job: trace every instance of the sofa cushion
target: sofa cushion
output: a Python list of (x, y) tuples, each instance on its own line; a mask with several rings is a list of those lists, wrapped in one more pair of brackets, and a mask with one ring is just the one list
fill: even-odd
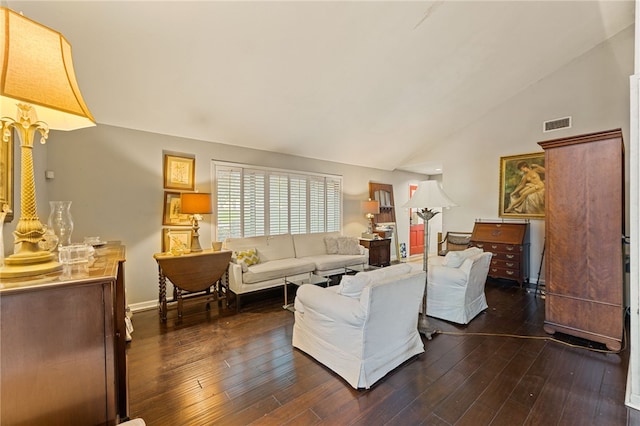
[(250, 266), (247, 271), (242, 274), (243, 283), (250, 284), (300, 274), (314, 271), (315, 267), (314, 263), (309, 261), (292, 257), (293, 258), (282, 259), (263, 262)]
[(291, 234), (283, 234), (279, 235), (237, 238), (226, 238), (223, 245), (227, 249), (236, 251), (246, 250), (252, 248), (256, 248), (259, 253), (261, 263), (262, 262), (296, 257)]
[(339, 294), (348, 297), (359, 298), (361, 294), (364, 287), (371, 282), (370, 278), (367, 275), (361, 274), (357, 275), (343, 275), (340, 282), (339, 287)]
[(338, 254), (338, 246), (337, 237), (329, 236), (327, 236), (324, 238), (326, 249), (327, 254)]
[(461, 266), (464, 262), (467, 259), (477, 255), (483, 252), (483, 250), (479, 248), (475, 247), (471, 247), (462, 251), (450, 251), (445, 255), (443, 260), (442, 265), (453, 268), (457, 268)]
[(251, 249), (252, 248), (261, 248), (267, 245), (267, 236), (260, 236), (258, 237), (236, 238), (226, 238), (223, 243), (223, 248), (234, 252)]
[(321, 233), (297, 234), (293, 234), (292, 237), (295, 250), (295, 257), (301, 258), (310, 256), (323, 255), (328, 253), (325, 240), (327, 237), (336, 238), (340, 236), (340, 232), (319, 232)]
[(254, 248), (246, 250), (238, 251), (234, 254), (237, 262), (242, 262), (248, 266), (260, 263), (260, 259), (257, 250)]
[(365, 255), (348, 255), (326, 254), (322, 255), (305, 257), (303, 259), (314, 263), (316, 267), (316, 271), (329, 271), (356, 265), (365, 264), (367, 263), (367, 259)]
[(343, 255), (356, 255), (360, 254), (360, 251), (358, 239), (354, 237), (339, 237), (337, 240), (338, 250), (338, 254)]

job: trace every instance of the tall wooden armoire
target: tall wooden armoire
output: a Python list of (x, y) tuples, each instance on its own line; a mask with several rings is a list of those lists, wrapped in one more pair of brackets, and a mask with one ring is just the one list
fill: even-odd
[(544, 330), (549, 333), (559, 332), (605, 344), (611, 350), (620, 350), (622, 341), (624, 321), (623, 282), (624, 186), (624, 148), (621, 129), (546, 141), (538, 143), (545, 150), (545, 193), (546, 215), (545, 236), (546, 240), (545, 275), (546, 292)]

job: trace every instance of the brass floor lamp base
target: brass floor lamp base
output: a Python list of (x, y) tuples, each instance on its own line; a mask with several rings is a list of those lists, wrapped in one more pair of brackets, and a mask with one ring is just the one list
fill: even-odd
[(425, 335), (428, 341), (432, 339), (432, 335), (435, 334), (436, 330), (432, 328), (426, 316), (426, 315), (421, 314), (419, 318), (418, 325), (418, 329), (419, 333)]

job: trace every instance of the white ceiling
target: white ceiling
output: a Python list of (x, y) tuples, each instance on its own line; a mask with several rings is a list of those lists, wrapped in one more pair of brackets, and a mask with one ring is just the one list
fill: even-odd
[(60, 32), (72, 43), (75, 68), (83, 95), (98, 123), (383, 169), (401, 169), (433, 174), (440, 161), (424, 156), (429, 147), (472, 122), (481, 119), (484, 114), (634, 22), (633, 1), (529, 1), (498, 2), (468, 1), (399, 2), (219, 1), (101, 1), (2, 1), (4, 5)]

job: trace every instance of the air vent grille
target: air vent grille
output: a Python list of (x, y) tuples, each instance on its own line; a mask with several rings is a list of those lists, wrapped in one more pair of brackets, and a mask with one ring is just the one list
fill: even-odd
[(550, 120), (543, 122), (543, 132), (549, 132), (553, 131), (567, 128), (571, 128), (571, 117), (565, 117), (557, 119)]

